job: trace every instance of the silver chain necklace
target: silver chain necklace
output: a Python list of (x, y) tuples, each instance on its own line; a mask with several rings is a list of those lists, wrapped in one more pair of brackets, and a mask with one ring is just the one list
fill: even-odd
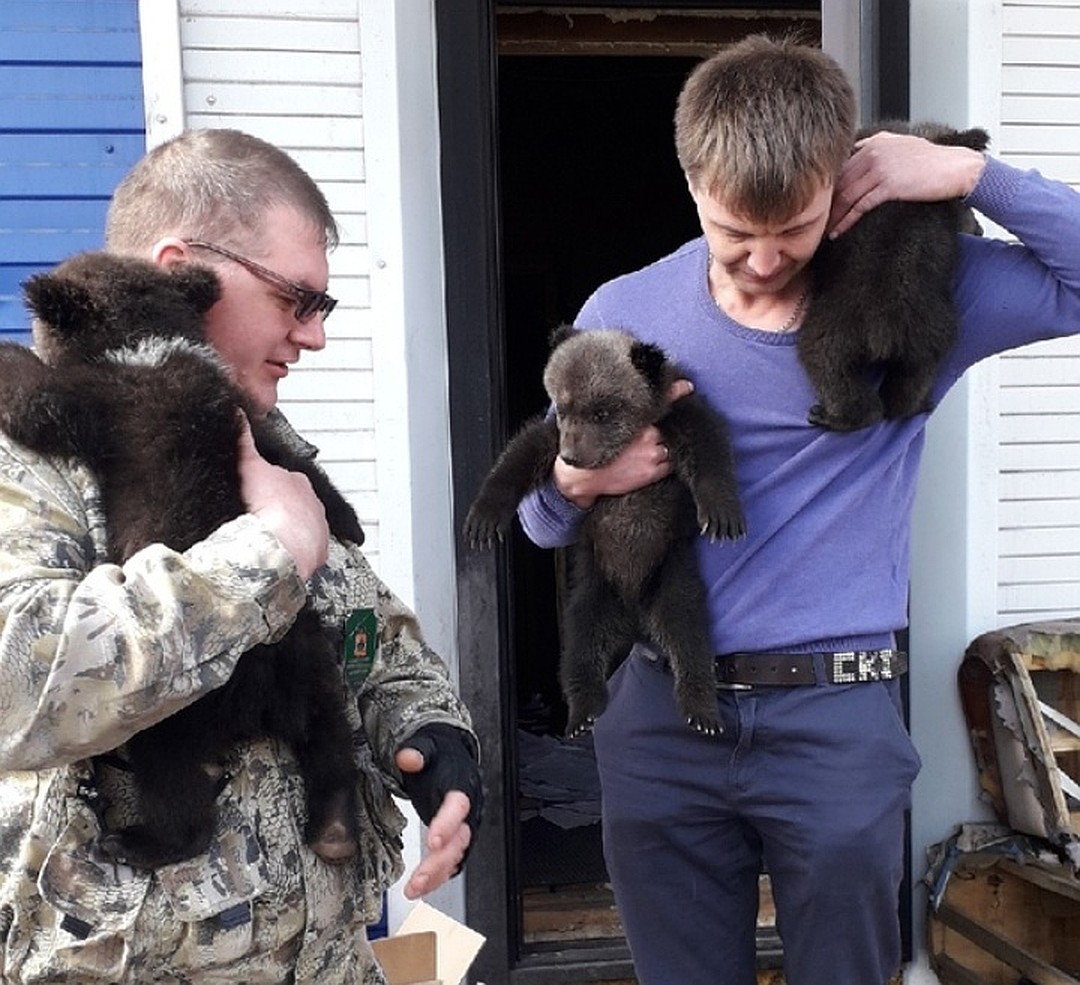
[[(796, 299), (795, 305), (789, 318), (778, 328), (773, 330), (779, 334), (787, 333), (793, 330), (807, 310), (811, 294), (810, 289), (806, 287)], [(718, 310), (726, 315), (718, 299), (713, 297), (714, 303)], [(710, 265), (714, 262), (715, 258), (710, 252), (709, 257)]]

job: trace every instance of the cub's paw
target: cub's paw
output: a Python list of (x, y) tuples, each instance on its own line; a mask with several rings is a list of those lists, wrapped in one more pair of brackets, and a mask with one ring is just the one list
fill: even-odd
[(305, 839), (310, 848), (328, 865), (339, 865), (353, 860), (359, 849), (359, 836), (356, 825), (352, 799), (349, 792), (342, 790), (331, 795), (318, 816), (313, 816), (305, 830)]
[(588, 717), (581, 721), (577, 721), (572, 715), (571, 719), (568, 723), (565, 733), (566, 739), (575, 739), (585, 735), (593, 731), (595, 724), (595, 718)]
[(711, 682), (692, 682), (684, 680), (676, 687), (676, 705), (687, 725), (695, 731), (708, 736), (718, 736), (724, 734), (725, 729), (720, 720), (716, 694)]
[(466, 543), (474, 550), (480, 550), (492, 548), (496, 542), (503, 540), (511, 521), (511, 517), (486, 510), (474, 504), (468, 513), (463, 530), (463, 535)]
[(841, 432), (848, 432), (858, 430), (879, 423), (883, 417), (883, 411), (880, 407), (861, 410), (851, 410), (831, 411), (822, 404), (815, 404), (810, 409), (808, 416), (809, 423), (826, 429)]
[(710, 502), (699, 498), (697, 505), (697, 520), (700, 533), (712, 540), (728, 539), (735, 540), (746, 535), (745, 517), (741, 505), (736, 498), (729, 494)]

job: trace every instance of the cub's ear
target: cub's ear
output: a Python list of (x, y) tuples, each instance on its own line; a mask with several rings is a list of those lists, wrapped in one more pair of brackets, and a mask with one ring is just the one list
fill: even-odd
[(629, 352), (631, 363), (646, 380), (651, 390), (658, 390), (663, 385), (664, 369), (667, 360), (664, 351), (654, 344), (635, 341), (631, 345)]
[(972, 128), (957, 132), (955, 140), (957, 144), (979, 151), (985, 151), (990, 143), (990, 137), (987, 131), (981, 128)]
[(220, 282), (212, 269), (198, 264), (187, 263), (174, 265), (169, 272), (173, 282), (187, 302), (201, 315), (205, 314), (221, 296)]
[(59, 337), (71, 337), (78, 333), (86, 318), (96, 314), (97, 306), (93, 292), (84, 285), (68, 278), (50, 273), (32, 275), (23, 285), (24, 297), (33, 314)]
[(569, 324), (560, 324), (551, 333), (549, 339), (549, 348), (553, 350), (572, 337), (579, 331)]

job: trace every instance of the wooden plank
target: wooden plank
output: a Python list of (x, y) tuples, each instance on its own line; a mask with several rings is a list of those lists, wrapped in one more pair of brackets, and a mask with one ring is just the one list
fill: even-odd
[(1080, 64), (1080, 36), (1055, 36), (1051, 37), (1004, 35), (1002, 46), (1002, 65), (1051, 65), (1056, 64), (1073, 65)]
[(1061, 469), (1046, 471), (1029, 471), (1001, 474), (999, 482), (1000, 497), (1004, 500), (1036, 500), (1041, 499), (1074, 500), (1080, 508), (1080, 469)]
[[(205, 16), (185, 19), (183, 26), (183, 40), (186, 47), (220, 49), (224, 38), (231, 49), (242, 50), (328, 52), (359, 51), (359, 25), (356, 16), (339, 18), (288, 18), (286, 24), (266, 13), (265, 4), (259, 3), (259, 17), (245, 16), (231, 16), (227, 18)], [(244, 13), (251, 14), (250, 5)]]
[(998, 130), (998, 141), (997, 152), (1004, 155), (1034, 153), (1074, 153), (1080, 144), (1080, 128), (1069, 125), (1042, 125), (1038, 123), (1003, 123)]
[(1041, 555), (1080, 554), (1080, 527), (1072, 528), (1050, 528), (1015, 530), (1001, 530), (999, 540), (999, 554), (1006, 556)]
[(141, 95), (141, 72), (138, 66), (103, 66), (91, 70), (80, 66), (12, 65), (0, 64), (0, 90), (5, 96), (0, 102), (0, 125), (3, 129), (42, 132), (61, 130), (83, 132), (96, 130), (138, 132), (143, 128), (143, 111)]
[[(268, 18), (280, 18), (290, 20), (324, 18), (341, 20), (356, 19), (356, 0), (286, 0), (260, 0), (258, 10)], [(250, 14), (252, 7), (251, 0), (180, 0), (181, 17), (197, 15), (210, 16), (222, 15), (229, 16), (241, 16)]]
[(367, 370), (343, 369), (335, 366), (327, 369), (304, 368), (291, 374), (283, 384), (292, 399), (337, 402), (360, 402), (374, 399), (373, 371)]
[[(188, 125), (192, 128), (205, 127), (233, 127), (260, 137), (273, 143), (285, 150), (317, 180), (350, 177), (357, 180), (363, 180), (363, 151), (341, 149), (356, 145), (361, 138), (362, 124), (357, 118), (339, 117), (323, 117), (319, 118), (279, 116), (263, 117), (255, 115), (206, 113), (193, 109), (188, 116)], [(320, 155), (335, 153), (340, 155), (337, 160), (328, 157), (322, 162), (328, 166), (322, 171), (309, 170), (302, 157), (310, 152)]]
[[(1047, 413), (1035, 415), (1004, 415), (999, 420), (998, 433), (1001, 443), (1021, 443), (1034, 441), (1053, 443), (1059, 443), (1064, 446), (1075, 442), (1078, 435), (1076, 414), (1055, 414)], [(1076, 464), (1075, 457), (1072, 464)]]
[(1001, 108), (1001, 120), (1002, 124), (1015, 123), (1037, 122), (1044, 125), (1055, 125), (1059, 124), (1074, 125), (1080, 122), (1080, 97), (1069, 94), (1024, 93), (1003, 96), (1000, 102)]
[(1060, 355), (1038, 353), (1022, 358), (1010, 360), (1007, 370), (1009, 384), (1013, 386), (1074, 386), (1080, 377), (1080, 360), (1074, 354)]
[(1080, 414), (1080, 386), (1046, 385), (1035, 383), (1024, 386), (1001, 386), (999, 394), (999, 408), (1003, 414), (1038, 414), (1047, 413)]
[(1013, 362), (1037, 356), (1080, 356), (1080, 339), (1075, 336), (1065, 336), (1036, 342), (1002, 354), (1001, 362), (1004, 367)]
[(1080, 568), (1074, 555), (1059, 555), (1033, 557), (1029, 556), (1017, 557), (1004, 557), (999, 560), (998, 571), (998, 578), (1001, 585), (1020, 583), (1035, 585), (1050, 583), (1069, 583), (1076, 584), (1080, 579)]
[(955, 930), (1001, 961), (1021, 972), (1038, 985), (1080, 985), (1080, 980), (1054, 967), (1034, 954), (1001, 937), (991, 928), (959, 911), (946, 901), (937, 909), (936, 916), (941, 923)]
[(294, 85), (359, 85), (361, 77), (360, 52), (325, 53), (314, 59), (307, 52), (287, 51), (274, 52), (233, 50), (223, 52), (219, 49), (208, 51), (185, 48), (183, 58), (185, 76), (189, 81), (218, 80), (273, 83), (286, 79)]
[(341, 369), (350, 371), (365, 370), (369, 371), (373, 368), (372, 345), (370, 338), (351, 337), (340, 334), (347, 326), (346, 319), (338, 319), (339, 310), (335, 310), (330, 319), (323, 324), (327, 333), (327, 346), (323, 351), (305, 353), (301, 360), (299, 373), (304, 373), (311, 369)]
[(1058, 36), (1080, 35), (1080, 8), (1067, 6), (1051, 7), (1039, 5), (1026, 5), (1022, 7), (1003, 7), (1001, 22), (1003, 34), (1019, 37), (1037, 37), (1048, 38)]
[(976, 974), (946, 954), (933, 956), (932, 963), (938, 975), (942, 985), (986, 985), (986, 980), (980, 975)]
[(286, 108), (289, 116), (335, 116), (360, 118), (362, 107), (361, 92), (358, 86), (327, 85), (298, 87), (283, 78), (271, 81), (190, 81), (185, 84), (185, 104), (189, 106), (204, 106), (216, 113), (229, 114), (281, 114)]
[(1037, 865), (1025, 865), (1017, 863), (1006, 857), (995, 864), (1003, 870), (1056, 896), (1063, 896), (1080, 904), (1080, 885), (1074, 877), (1056, 873)]
[(351, 430), (326, 430), (319, 432), (307, 432), (305, 437), (318, 447), (320, 461), (341, 461), (358, 460), (371, 462), (375, 461), (375, 438), (373, 430), (349, 429)]
[(1026, 585), (998, 585), (998, 604), (1003, 609), (1023, 609), (1029, 611), (1070, 610), (1074, 612), (1080, 609), (1080, 582), (1069, 583)]
[(66, 134), (60, 137), (54, 134), (32, 133), (0, 133), (0, 198), (26, 195), (70, 197), (74, 188), (82, 195), (108, 197), (128, 170), (130, 163), (141, 155), (144, 147), (144, 138), (141, 132), (133, 134), (116, 133)]
[(374, 429), (374, 406), (372, 402), (355, 402), (325, 403), (314, 401), (291, 399), (284, 391), (281, 395), (281, 405), (288, 418), (300, 433), (315, 435), (319, 432), (329, 430), (346, 430), (351, 428)]
[(1005, 162), (1021, 170), (1036, 170), (1046, 177), (1076, 187), (1080, 187), (1080, 156), (1067, 151), (1041, 153), (1009, 153), (1000, 155)]
[(67, 61), (86, 61), (90, 51), (94, 61), (139, 63), (140, 44), (133, 0), (96, 0), (92, 4), (82, 0), (4, 0), (4, 29), (0, 33), (0, 61), (27, 62), (31, 56), (34, 61), (62, 62)]
[[(44, 62), (63, 64), (87, 60), (87, 50), (93, 49), (95, 63), (122, 64), (138, 64), (140, 56), (140, 42), (137, 30), (105, 31), (87, 31), (82, 29), (50, 30), (5, 27), (0, 33), (0, 61), (26, 65), (27, 52), (34, 51), (34, 65)], [(38, 6), (50, 6), (39, 1)]]
[(1005, 66), (1002, 70), (1002, 90), (1004, 94), (1039, 93), (1070, 93), (1080, 91), (1080, 65), (1067, 65), (1031, 66)]
[[(104, 200), (68, 202), (4, 202), (0, 211), (0, 264), (18, 264), (40, 266), (50, 266), (73, 253), (87, 249), (101, 248), (103, 238), (103, 228), (107, 204)], [(37, 205), (36, 211), (26, 207)]]
[(999, 529), (1039, 526), (1046, 527), (1070, 527), (1078, 524), (1077, 504), (1069, 499), (1058, 501), (1017, 501), (1000, 503), (998, 509), (998, 521)]

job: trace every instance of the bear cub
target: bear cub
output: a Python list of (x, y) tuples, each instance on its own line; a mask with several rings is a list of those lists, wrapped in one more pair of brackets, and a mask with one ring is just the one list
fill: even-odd
[(668, 387), (683, 375), (661, 349), (618, 330), (577, 331), (564, 325), (552, 335), (552, 349), (542, 377), (555, 414), (533, 418), (511, 439), (484, 481), (466, 517), (464, 537), (472, 547), (486, 547), (505, 534), (524, 495), (548, 479), (557, 456), (577, 468), (599, 468), (614, 459), (645, 426), (657, 425), (668, 448), (673, 471), (665, 479), (625, 495), (601, 497), (584, 518), (578, 542), (574, 545), (559, 680), (569, 708), (567, 735), (585, 732), (607, 705), (606, 679), (638, 639), (652, 643), (670, 661), (678, 710), (691, 727), (706, 734), (719, 733), (714, 662), (707, 622), (705, 590), (698, 571), (694, 549), (695, 534), (734, 539), (746, 533), (724, 422), (694, 393), (668, 404)]
[[(44, 455), (82, 459), (100, 481), (110, 561), (121, 564), (146, 545), (159, 542), (182, 552), (224, 523), (246, 512), (237, 471), (243, 397), (203, 335), (203, 316), (220, 296), (219, 283), (210, 268), (184, 264), (170, 272), (143, 260), (88, 251), (24, 283), (38, 355), (19, 344), (0, 344), (0, 426), (14, 441)], [(306, 606), (280, 642), (257, 646), (243, 655), (226, 684), (132, 737), (108, 762), (119, 762), (133, 782), (138, 819), (130, 825), (104, 827), (97, 844), (107, 857), (151, 869), (205, 852), (213, 832), (218, 781), (223, 757), (241, 740), (264, 736), (280, 737), (295, 752), (305, 784), (308, 814), (305, 838), (328, 863), (344, 862), (358, 851), (356, 784), (358, 776), (337, 656), (311, 606)], [(287, 450), (263, 421), (250, 420), (258, 449), (271, 462), (307, 475), (325, 506), (333, 535), (360, 544), (364, 536), (353, 511), (316, 465)]]
[[(810, 423), (834, 430), (847, 431), (868, 427), (884, 419), (904, 418), (931, 410), (930, 396), (937, 369), (956, 339), (957, 323), (951, 284), (958, 255), (958, 232), (980, 232), (971, 210), (959, 199), (938, 202), (887, 201), (866, 214), (838, 239), (823, 241), (811, 262), (815, 293), (796, 339), (798, 355), (819, 397), (807, 416)], [(986, 150), (990, 138), (981, 128), (959, 131), (935, 124), (881, 123), (859, 132), (860, 139), (880, 130), (919, 135), (939, 144)]]

